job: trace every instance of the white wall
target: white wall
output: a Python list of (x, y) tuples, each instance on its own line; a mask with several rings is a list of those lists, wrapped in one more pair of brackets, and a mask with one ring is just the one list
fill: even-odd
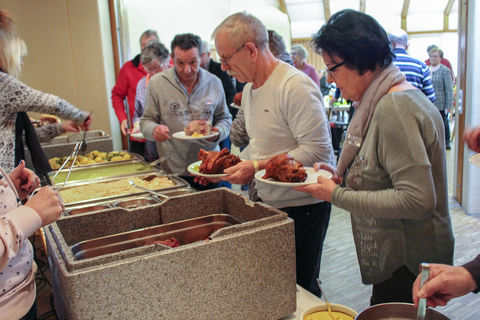
[(211, 35), (216, 26), (222, 22), (228, 15), (240, 11), (246, 11), (254, 15), (264, 23), (268, 29), (273, 29), (282, 35), (286, 44), (290, 45), (290, 29), (287, 15), (283, 14), (276, 6), (276, 1), (242, 0), (199, 0), (195, 1), (189, 0), (123, 0), (122, 20), (121, 33), (127, 34), (123, 44), (126, 54), (122, 59), (127, 60), (132, 58), (140, 51), (139, 40), (141, 33), (147, 29), (155, 29), (158, 33), (161, 41), (170, 50), (170, 42), (176, 34), (185, 33), (193, 33), (212, 44)]
[[(477, 71), (480, 70), (480, 63), (478, 57), (480, 57), (480, 21), (474, 17), (480, 17), (480, 3), (473, 1), (469, 1), (468, 7), (467, 44), (468, 42), (467, 51), (466, 86), (464, 97), (466, 106), (464, 111), (465, 113), (465, 127), (470, 128), (480, 125), (480, 73)], [(463, 177), (463, 188), (462, 205), (468, 214), (480, 214), (480, 168), (474, 166), (467, 160), (475, 153), (466, 147), (464, 150)]]

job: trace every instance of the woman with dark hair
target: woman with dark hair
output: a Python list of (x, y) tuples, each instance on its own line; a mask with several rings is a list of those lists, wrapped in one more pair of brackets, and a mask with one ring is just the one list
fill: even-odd
[(334, 174), (331, 180), (319, 177), (318, 183), (295, 189), (307, 192), (320, 199), (328, 201), (350, 212), (354, 239), (363, 282), (373, 285), (371, 304), (390, 302), (412, 302), (412, 287), (420, 263), (424, 261), (451, 264), (453, 256), (453, 237), (448, 207), (445, 156), (445, 144), (443, 122), (435, 107), (422, 92), (408, 83), (399, 69), (392, 64), (393, 53), (386, 33), (376, 20), (366, 14), (352, 10), (345, 10), (335, 13), (323, 27), (314, 35), (313, 44), (317, 52), (321, 54), (327, 66), (328, 81), (336, 83), (344, 98), (360, 102), (348, 129), (336, 171), (324, 164), (315, 164), (316, 168), (328, 169)]

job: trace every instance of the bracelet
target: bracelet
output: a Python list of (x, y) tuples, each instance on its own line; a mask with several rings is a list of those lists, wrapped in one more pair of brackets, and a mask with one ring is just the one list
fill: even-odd
[(255, 173), (259, 171), (259, 164), (257, 160), (252, 160), (254, 169), (255, 171)]

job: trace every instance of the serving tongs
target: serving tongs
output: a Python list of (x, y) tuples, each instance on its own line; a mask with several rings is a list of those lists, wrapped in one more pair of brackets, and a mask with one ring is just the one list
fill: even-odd
[(83, 141), (79, 141), (75, 146), (72, 152), (67, 158), (62, 165), (57, 171), (51, 180), (52, 181), (54, 182), (57, 176), (66, 165), (73, 156), (73, 160), (68, 172), (67, 176), (64, 182), (64, 184), (67, 182), (73, 167), (74, 166), (83, 143)]

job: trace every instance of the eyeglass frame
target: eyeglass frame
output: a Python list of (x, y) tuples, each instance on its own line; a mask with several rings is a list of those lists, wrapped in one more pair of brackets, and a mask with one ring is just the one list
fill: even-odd
[(224, 64), (229, 64), (229, 61), (233, 56), (244, 48), (248, 41), (247, 41), (240, 47), (233, 52), (233, 53), (226, 57), (220, 57), (220, 62)]
[(325, 65), (325, 69), (324, 69), (327, 74), (333, 76), (333, 72), (337, 71), (335, 70), (337, 69), (341, 66), (347, 63), (347, 60), (345, 60), (335, 65), (331, 68), (329, 68), (326, 66)]

